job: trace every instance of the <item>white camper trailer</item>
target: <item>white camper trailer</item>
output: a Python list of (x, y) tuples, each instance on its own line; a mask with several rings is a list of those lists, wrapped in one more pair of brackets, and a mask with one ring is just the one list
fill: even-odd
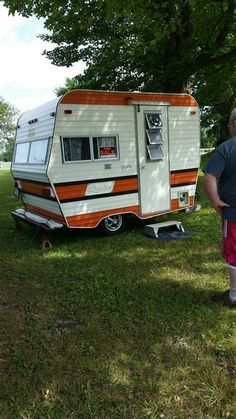
[(194, 98), (186, 94), (165, 94), (74, 90), (44, 105), (22, 114), (18, 121), (13, 162), (11, 168), (16, 190), (22, 199), (24, 207), (11, 213), (15, 219), (28, 221), (49, 229), (65, 226), (72, 228), (94, 228), (100, 223), (108, 234), (116, 234), (123, 229), (125, 216), (132, 213), (142, 219), (193, 207), (200, 159), (200, 135), (199, 108)]

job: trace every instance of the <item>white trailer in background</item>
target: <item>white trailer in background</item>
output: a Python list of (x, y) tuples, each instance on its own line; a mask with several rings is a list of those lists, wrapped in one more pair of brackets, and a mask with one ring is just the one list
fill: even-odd
[(16, 190), (22, 199), (25, 208), (14, 211), (12, 215), (17, 220), (25, 220), (49, 229), (64, 226), (71, 228), (95, 228), (100, 222), (107, 234), (115, 234), (123, 229), (125, 215), (132, 213), (142, 219), (148, 218), (193, 206), (200, 160), (200, 133), (199, 108), (194, 98), (186, 94), (167, 94), (74, 90), (39, 107), (22, 114), (18, 121), (13, 162), (11, 168)]

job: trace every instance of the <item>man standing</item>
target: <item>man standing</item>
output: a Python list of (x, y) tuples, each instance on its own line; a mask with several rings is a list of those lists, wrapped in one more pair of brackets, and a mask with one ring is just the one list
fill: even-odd
[(204, 169), (204, 184), (209, 198), (216, 212), (221, 215), (222, 220), (223, 242), (223, 248), (222, 255), (227, 264), (229, 275), (230, 288), (222, 294), (216, 297), (215, 301), (221, 301), (228, 307), (236, 308), (236, 109), (234, 109), (231, 114), (230, 119), (230, 133), (232, 138), (224, 142), (217, 147), (206, 165)]

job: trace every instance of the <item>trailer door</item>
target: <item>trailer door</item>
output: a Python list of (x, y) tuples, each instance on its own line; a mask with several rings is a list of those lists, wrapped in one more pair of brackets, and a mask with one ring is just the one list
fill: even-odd
[(146, 104), (135, 104), (136, 127), (137, 139), (137, 154), (139, 185), (139, 195), (141, 211), (142, 215), (170, 210), (171, 203), (170, 194), (170, 181), (169, 158), (168, 124), (167, 125), (168, 109), (168, 105)]

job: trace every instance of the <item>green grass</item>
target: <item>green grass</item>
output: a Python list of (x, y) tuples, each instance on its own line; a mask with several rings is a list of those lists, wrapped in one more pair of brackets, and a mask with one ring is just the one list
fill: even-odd
[(128, 418), (182, 418), (236, 418), (236, 340), (235, 311), (210, 302), (214, 291), (224, 290), (228, 283), (226, 269), (220, 255), (220, 220), (210, 207), (202, 188), (202, 176), (200, 171), (199, 187), (202, 208), (200, 212), (172, 214), (158, 218), (159, 221), (176, 219), (182, 222), (185, 228), (194, 232), (192, 237), (182, 240), (160, 242), (143, 235), (144, 222), (131, 219), (127, 231), (121, 235), (111, 238), (101, 236), (98, 231), (70, 230), (66, 232), (58, 231), (52, 235), (53, 247), (50, 251), (40, 250), (41, 235), (32, 227), (24, 224), (19, 231), (14, 231), (11, 211), (21, 206), (21, 202), (12, 197), (12, 181), (9, 172), (0, 171), (0, 361), (0, 418), (82, 418), (109, 418), (113, 419)]

